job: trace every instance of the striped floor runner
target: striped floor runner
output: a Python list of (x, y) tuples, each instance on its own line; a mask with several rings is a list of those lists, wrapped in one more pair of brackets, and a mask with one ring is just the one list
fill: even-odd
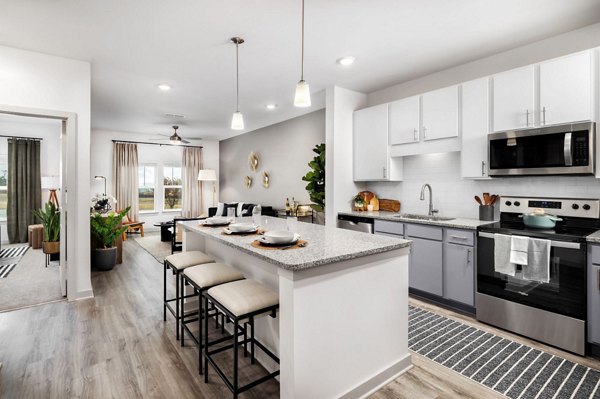
[(17, 265), (18, 264), (15, 263), (11, 264), (6, 264), (0, 265), (0, 278), (6, 278), (9, 274)]
[(13, 247), (7, 248), (0, 250), (0, 259), (5, 259), (9, 258), (20, 257), (24, 255), (29, 248), (29, 246), (20, 246), (18, 247)]
[(496, 391), (512, 399), (567, 399), (600, 398), (600, 371), (592, 369), (542, 351), (430, 312), (418, 307), (409, 306), (409, 349)]

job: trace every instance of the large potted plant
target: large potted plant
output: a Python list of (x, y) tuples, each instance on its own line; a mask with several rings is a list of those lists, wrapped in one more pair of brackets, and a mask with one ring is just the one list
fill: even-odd
[(321, 143), (314, 147), (313, 152), (317, 154), (308, 164), (312, 170), (302, 177), (302, 180), (308, 182), (306, 189), (312, 202), (311, 207), (316, 211), (316, 215), (315, 219), (318, 224), (324, 224), (325, 192), (325, 144)]
[(33, 214), (42, 222), (43, 228), (43, 240), (42, 245), (43, 253), (51, 255), (60, 253), (60, 211), (53, 202), (46, 202), (44, 207), (33, 211)]
[(116, 265), (117, 249), (114, 245), (115, 241), (127, 230), (128, 226), (121, 226), (123, 217), (128, 213), (130, 206), (118, 213), (110, 212), (107, 214), (92, 213), (90, 218), (91, 230), (102, 246), (94, 250), (94, 264), (97, 269), (104, 270), (111, 270)]

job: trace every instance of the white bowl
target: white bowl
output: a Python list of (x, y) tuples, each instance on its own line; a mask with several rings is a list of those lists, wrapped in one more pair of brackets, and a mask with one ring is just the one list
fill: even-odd
[(226, 217), (218, 216), (213, 216), (215, 217), (207, 218), (205, 221), (206, 224), (225, 224), (229, 221), (228, 220)]
[(254, 231), (256, 230), (256, 226), (254, 224), (250, 223), (233, 223), (228, 226), (229, 230), (233, 232), (249, 232)]
[(294, 240), (295, 234), (292, 232), (285, 230), (275, 230), (264, 233), (264, 237), (267, 242), (273, 244), (286, 244), (290, 243)]

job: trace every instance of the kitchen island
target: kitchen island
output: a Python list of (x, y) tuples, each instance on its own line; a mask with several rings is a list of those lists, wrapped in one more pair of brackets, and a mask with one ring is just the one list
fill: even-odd
[[(408, 257), (411, 241), (388, 237), (378, 236), (299, 222), (294, 223), (292, 229), (308, 242), (307, 247), (284, 250), (268, 250), (250, 246), (259, 236), (224, 235), (222, 228), (200, 226), (197, 221), (184, 222), (183, 251), (200, 250), (242, 271), (245, 276), (267, 285), (279, 292), (280, 310), (277, 318), (263, 317), (256, 321), (256, 337), (280, 357), (280, 398), (314, 398), (363, 397), (383, 386), (410, 368), (411, 362), (408, 347)], [(262, 226), (264, 230), (286, 229), (286, 220), (265, 217)], [(259, 356), (258, 360), (269, 371), (279, 367), (268, 358)]]

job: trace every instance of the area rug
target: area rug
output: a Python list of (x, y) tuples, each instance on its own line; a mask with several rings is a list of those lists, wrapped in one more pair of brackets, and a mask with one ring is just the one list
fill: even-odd
[(21, 246), (11, 247), (0, 250), (0, 259), (6, 259), (10, 258), (21, 257), (26, 253), (29, 248), (29, 246), (25, 245), (26, 246)]
[(512, 399), (565, 398), (600, 398), (600, 371), (592, 369), (540, 350), (513, 341), (431, 312), (415, 306), (409, 306), (409, 349)]
[(162, 242), (160, 239), (160, 234), (146, 234), (146, 237), (137, 237), (134, 239), (140, 246), (154, 257), (158, 262), (162, 264), (165, 257), (171, 255), (171, 242)]
[(10, 273), (17, 265), (16, 263), (11, 263), (13, 264), (8, 264), (0, 265), (0, 278), (7, 278)]

